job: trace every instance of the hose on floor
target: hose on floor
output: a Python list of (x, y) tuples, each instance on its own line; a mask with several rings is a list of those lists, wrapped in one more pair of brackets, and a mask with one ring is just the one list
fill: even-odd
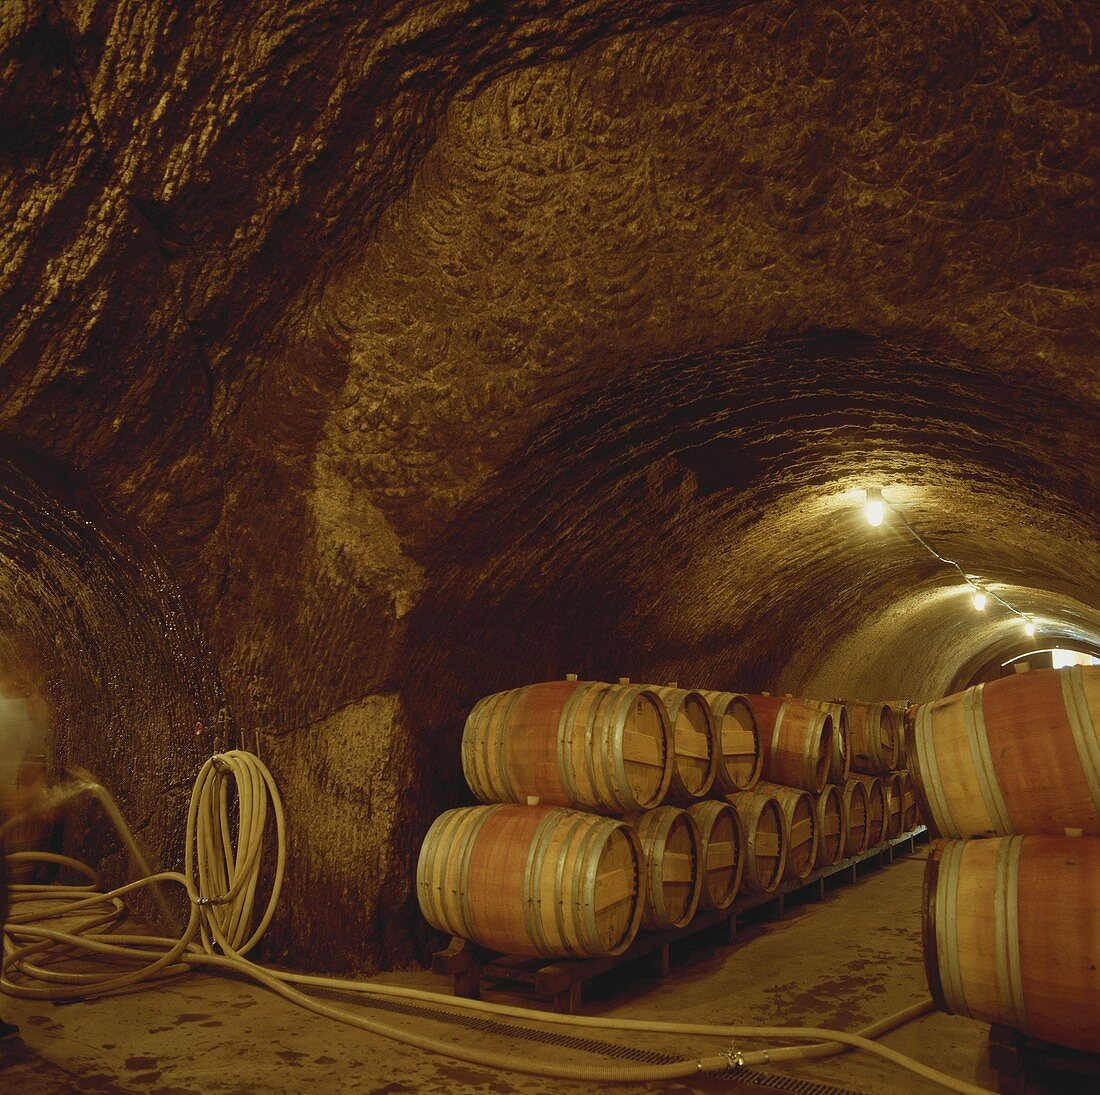
[[(188, 812), (184, 871), (151, 872), (110, 793), (87, 772), (75, 771), (74, 778), (47, 794), (54, 807), (84, 793), (99, 801), (143, 875), (141, 879), (102, 893), (96, 872), (76, 859), (51, 853), (21, 852), (8, 855), (9, 862), (44, 861), (75, 871), (85, 883), (10, 886), (12, 911), (4, 928), (4, 965), (0, 986), (6, 994), (26, 999), (72, 1001), (139, 990), (203, 967), (244, 975), (314, 1013), (420, 1049), (482, 1066), (569, 1080), (616, 1082), (668, 1080), (780, 1062), (818, 1059), (855, 1047), (963, 1095), (990, 1095), (986, 1090), (948, 1075), (875, 1042), (875, 1038), (934, 1009), (927, 999), (853, 1034), (821, 1028), (708, 1025), (552, 1014), (391, 985), (323, 977), (269, 969), (247, 959), (271, 922), (282, 886), (285, 866), (285, 816), (275, 781), (262, 761), (251, 753), (235, 750), (211, 758), (198, 773)], [(489, 1013), (497, 1017), (561, 1026), (685, 1036), (811, 1042), (767, 1050), (714, 1052), (693, 1060), (657, 1065), (607, 1066), (554, 1062), (467, 1047), (424, 1034), (414, 1033), (322, 1001), (302, 990), (310, 987), (359, 994), (413, 1000), (431, 1004), (446, 1022), (449, 1009)], [(169, 923), (173, 918), (160, 887), (178, 884), (188, 896), (188, 922), (176, 939), (120, 931), (128, 913), (124, 898), (148, 887)], [(271, 892), (256, 925), (257, 898), (269, 813), (274, 819), (277, 840)], [(236, 841), (230, 814), (234, 789), (236, 793)], [(109, 972), (94, 968), (102, 960), (111, 960)]]

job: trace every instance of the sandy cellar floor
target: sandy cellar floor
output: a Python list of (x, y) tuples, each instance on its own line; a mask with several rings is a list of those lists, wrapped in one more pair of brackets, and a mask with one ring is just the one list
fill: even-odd
[[(252, 985), (227, 978), (197, 975), (160, 990), (61, 1007), (5, 999), (2, 1014), (20, 1024), (23, 1040), (0, 1047), (0, 1091), (30, 1094), (64, 1092), (249, 1095), (254, 1092), (340, 1092), (386, 1095), (408, 1092), (509, 1093), (517, 1092), (578, 1093), (593, 1087), (487, 1070), (421, 1052), (309, 1014)], [(660, 981), (641, 975), (625, 985), (601, 986), (586, 998), (584, 1013), (705, 1022), (798, 1023), (854, 1029), (920, 999), (925, 993), (920, 951), (918, 908), (925, 847), (828, 894), (823, 902), (794, 906), (783, 921), (746, 924), (733, 947), (695, 946), (674, 954), (671, 973)], [(966, 1019), (934, 1014), (888, 1037), (885, 1043), (967, 1080), (991, 1086), (995, 1082), (985, 1063), (986, 1027)], [(850, 1054), (784, 1073), (871, 1095), (943, 1091), (863, 1055)], [(387, 1011), (381, 1017), (398, 1025), (546, 1059), (554, 1050), (536, 1043), (446, 1027), (424, 1019)], [(769, 1088), (713, 1077), (660, 1085), (606, 1085), (606, 1090), (645, 1092), (762, 1092)], [(672, 1037), (646, 1035), (645, 1048), (691, 1057), (727, 1048), (711, 1039), (683, 1043)], [(427, 971), (385, 975), (385, 981), (449, 992), (449, 984)], [(586, 1031), (602, 1040), (631, 1044), (629, 1036)], [(490, 998), (521, 1004), (521, 998), (500, 992)], [(591, 1054), (574, 1053), (573, 1059), (593, 1061)]]

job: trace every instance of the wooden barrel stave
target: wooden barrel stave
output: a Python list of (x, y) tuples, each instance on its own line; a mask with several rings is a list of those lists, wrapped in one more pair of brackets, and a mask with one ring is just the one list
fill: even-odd
[(858, 778), (850, 777), (846, 782), (842, 791), (846, 821), (845, 856), (850, 857), (862, 854), (868, 848), (870, 834), (868, 822), (869, 806), (867, 788)]
[(1075, 666), (1057, 670), (1038, 670), (992, 681), (913, 709), (911, 732), (907, 738), (907, 767), (923, 817), (940, 835), (951, 837), (1027, 834), (1061, 834), (1068, 828), (1079, 828), (1087, 835), (1100, 836), (1100, 667)]
[(903, 832), (910, 832), (917, 828), (921, 821), (917, 802), (914, 792), (912, 782), (909, 777), (907, 770), (901, 770), (898, 774), (901, 778), (903, 813)]
[(659, 696), (665, 704), (672, 730), (674, 764), (664, 801), (687, 804), (700, 800), (710, 792), (717, 775), (720, 749), (716, 723), (709, 703), (700, 692), (671, 686), (647, 686), (645, 687)]
[(545, 957), (605, 957), (622, 952), (634, 938), (643, 917), (642, 848), (634, 831), (616, 820), (561, 808), (493, 805), (448, 810), (431, 826), (421, 849), (417, 867), (417, 893), (423, 915), (434, 927), (504, 953)]
[(1100, 1052), (1100, 921), (1095, 914), (1100, 884), (1100, 838), (1030, 835), (979, 840), (937, 841), (931, 848), (925, 870), (922, 931), (925, 968), (933, 999), (942, 1010), (987, 1022), (1004, 1024), (1043, 1040), (1091, 1053)]
[(740, 887), (745, 865), (745, 832), (739, 813), (730, 803), (709, 800), (692, 805), (688, 811), (699, 826), (704, 867), (704, 878), (700, 899), (700, 907), (711, 909), (724, 909), (733, 902)]
[(759, 793), (755, 790), (728, 795), (727, 800), (738, 810), (745, 830), (745, 867), (742, 879), (742, 890), (748, 893), (772, 893), (784, 877), (789, 844), (789, 837), (786, 816), (781, 804), (773, 796)]
[(904, 818), (904, 782), (899, 773), (892, 773), (882, 778), (884, 791), (886, 815), (886, 826), (885, 833), (886, 839), (893, 839), (900, 835), (903, 830)]
[(609, 685), (598, 682), (556, 681), (530, 685), (485, 697), (476, 704), (467, 720), (462, 740), (462, 761), (465, 777), (476, 798), (486, 802), (526, 802), (530, 796), (544, 803), (613, 814), (653, 806), (662, 801), (672, 774), (671, 728), (661, 697), (638, 686)]
[(800, 880), (811, 873), (816, 861), (819, 835), (817, 830), (815, 798), (807, 791), (767, 782), (762, 780), (752, 792), (774, 798), (780, 804), (785, 816), (788, 845), (784, 877), (791, 880)]
[(636, 829), (640, 840), (644, 860), (645, 894), (642, 928), (646, 930), (665, 930), (685, 926), (692, 918), (699, 904), (703, 882), (701, 835), (696, 822), (688, 811), (669, 806), (624, 815), (622, 821)]
[(763, 759), (762, 774), (767, 781), (818, 793), (828, 780), (833, 734), (833, 717), (794, 698), (756, 695), (745, 696), (751, 706), (759, 727)]
[(879, 847), (887, 838), (888, 817), (886, 791), (884, 782), (880, 777), (857, 774), (851, 777), (865, 787), (867, 798), (867, 849)]
[(841, 786), (851, 773), (851, 756), (849, 744), (849, 714), (846, 704), (839, 702), (807, 699), (802, 701), (815, 709), (831, 714), (833, 722), (833, 732), (830, 744), (828, 776), (827, 781)]
[(846, 839), (847, 821), (844, 796), (842, 789), (833, 784), (827, 784), (817, 797), (815, 806), (818, 834), (817, 866), (822, 867), (832, 866), (844, 857)]
[(848, 713), (848, 742), (851, 770), (857, 773), (875, 775), (885, 775), (896, 769), (902, 757), (899, 747), (899, 732), (893, 709), (887, 703), (871, 703), (848, 701), (846, 705)]
[(751, 704), (742, 694), (707, 690), (700, 691), (710, 705), (716, 724), (719, 749), (719, 755), (713, 791), (720, 794), (734, 793), (752, 789), (761, 776), (763, 760), (760, 732)]

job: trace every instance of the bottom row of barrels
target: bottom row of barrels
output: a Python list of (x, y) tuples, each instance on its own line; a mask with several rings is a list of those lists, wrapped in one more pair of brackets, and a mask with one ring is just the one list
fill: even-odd
[(422, 846), (417, 871), (418, 898), (425, 918), (436, 928), (503, 953), (547, 957), (603, 957), (623, 952), (640, 929), (665, 930), (688, 925), (698, 909), (728, 909), (739, 893), (771, 893), (785, 880), (799, 880), (917, 826), (916, 814), (901, 779), (891, 789), (877, 777), (854, 777), (842, 788), (828, 785), (820, 795), (769, 783), (723, 800), (706, 800), (685, 810), (664, 806), (615, 819), (549, 806), (492, 805), (449, 810), (434, 822)]

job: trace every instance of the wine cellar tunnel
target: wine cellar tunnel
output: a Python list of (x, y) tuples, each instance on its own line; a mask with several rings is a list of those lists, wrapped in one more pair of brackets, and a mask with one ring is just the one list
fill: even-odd
[[(287, 877), (262, 955), (299, 969), (365, 974), (422, 964), (439, 941), (416, 904), (416, 856), (435, 817), (473, 802), (459, 759), (465, 718), (482, 695), (563, 677), (919, 704), (962, 690), (992, 666), (1040, 646), (1100, 651), (1100, 374), (1096, 367), (1094, 10), (1068, 0), (1021, 4), (618, 0), (587, 3), (174, 4), (27, 0), (2, 16), (0, 354), (0, 655), (25, 665), (50, 704), (49, 761), (89, 768), (111, 789), (159, 865), (178, 866), (194, 772), (215, 749), (254, 749), (272, 770), (287, 808)], [(120, 883), (127, 867), (117, 841), (75, 810), (63, 838)], [(867, 491), (881, 490), (892, 512), (878, 528), (863, 518)], [(976, 613), (973, 581), (994, 599)]]

